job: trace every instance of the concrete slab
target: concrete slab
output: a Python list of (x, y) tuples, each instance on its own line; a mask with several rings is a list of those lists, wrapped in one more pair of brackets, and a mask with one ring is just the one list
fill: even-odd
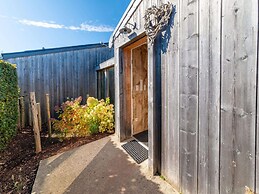
[(110, 136), (102, 139), (69, 151), (52, 157), (42, 161), (41, 160), (33, 188), (32, 193), (37, 194), (41, 193), (48, 194), (70, 193), (75, 194), (89, 193), (90, 194), (104, 194), (149, 193), (147, 194), (154, 193), (177, 193), (170, 185), (159, 177), (155, 177), (148, 174), (148, 166), (147, 160), (139, 165), (135, 163), (131, 157), (122, 149), (120, 143), (116, 141), (114, 136)]

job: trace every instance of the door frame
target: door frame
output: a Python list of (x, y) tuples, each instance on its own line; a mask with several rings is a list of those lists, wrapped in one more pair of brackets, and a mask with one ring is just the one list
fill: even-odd
[(131, 138), (131, 123), (129, 123), (128, 117), (131, 107), (132, 106), (128, 107), (128, 100), (127, 98), (129, 94), (128, 91), (128, 79), (127, 74), (129, 74), (128, 69), (129, 64), (128, 60), (129, 56), (129, 52), (128, 48), (133, 47), (137, 42), (145, 40), (147, 44), (148, 52), (148, 168), (151, 174), (156, 174), (161, 172), (161, 105), (161, 62), (159, 62), (159, 53), (157, 53), (156, 47), (158, 44), (156, 40), (152, 43), (148, 40), (144, 33), (131, 40), (129, 40), (118, 46), (115, 46), (115, 89), (115, 108), (116, 122), (115, 124), (116, 134), (120, 142)]

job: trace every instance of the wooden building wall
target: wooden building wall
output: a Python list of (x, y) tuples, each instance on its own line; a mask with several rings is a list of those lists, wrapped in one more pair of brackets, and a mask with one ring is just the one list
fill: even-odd
[(42, 116), (43, 122), (46, 122), (47, 115), (46, 112), (45, 93), (50, 93), (50, 101), (51, 115), (53, 118), (55, 114), (54, 107), (61, 104), (62, 102), (66, 101), (67, 97), (71, 98), (75, 98), (79, 96), (83, 96), (83, 102), (85, 102), (87, 94), (91, 96), (97, 97), (97, 76), (96, 69), (99, 64), (114, 56), (113, 50), (99, 44), (97, 45), (88, 45), (78, 48), (78, 46), (69, 48), (53, 49), (40, 51), (24, 52), (24, 54), (3, 54), (4, 60), (6, 56), (9, 62), (17, 64), (18, 81), (20, 89), (20, 93), (25, 99), (26, 113), (27, 125), (28, 123), (28, 108), (29, 92), (35, 91), (36, 95), (36, 99), (41, 105)]
[[(244, 193), (246, 186), (259, 194), (259, 147), (258, 88), (258, 0), (247, 0), (169, 0), (176, 6), (169, 25), (157, 38), (154, 45), (148, 44), (149, 54), (149, 131), (149, 141), (149, 161), (151, 166), (157, 163), (154, 148), (159, 150), (156, 146), (161, 143), (161, 174), (182, 193)], [(125, 69), (123, 48), (133, 42), (144, 34), (144, 11), (153, 5), (160, 5), (169, 1), (167, 0), (133, 0), (131, 7), (121, 20), (121, 27), (128, 23), (136, 22), (137, 27), (132, 34), (127, 35), (115, 33), (110, 42), (114, 42), (115, 52), (115, 72), (116, 86), (115, 90), (116, 98), (116, 133), (121, 140), (128, 137), (130, 127), (129, 120), (125, 106), (126, 100), (125, 95), (126, 89), (123, 81), (126, 75)], [(159, 119), (160, 116), (161, 125), (152, 119)]]

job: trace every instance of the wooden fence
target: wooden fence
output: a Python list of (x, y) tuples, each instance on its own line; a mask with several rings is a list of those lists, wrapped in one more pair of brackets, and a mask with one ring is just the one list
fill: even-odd
[(93, 45), (89, 45), (70, 47), (32, 51), (17, 53), (10, 53), (2, 54), (4, 59), (17, 65), (18, 79), (20, 90), (20, 94), (24, 97), (25, 103), (25, 121), (28, 126), (29, 122), (29, 96), (30, 92), (35, 92), (37, 101), (41, 104), (42, 123), (47, 123), (47, 119), (45, 96), (47, 92), (50, 96), (50, 105), (52, 118), (54, 115), (54, 106), (59, 105), (67, 99), (67, 97), (71, 98), (75, 98), (79, 96), (83, 96), (83, 101), (85, 101), (87, 94), (96, 97), (97, 95), (97, 78), (96, 67), (104, 61), (114, 56), (113, 49), (110, 49), (103, 45), (97, 44)]

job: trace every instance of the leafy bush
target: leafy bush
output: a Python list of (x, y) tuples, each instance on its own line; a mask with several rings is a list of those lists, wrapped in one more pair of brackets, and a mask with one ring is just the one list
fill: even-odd
[(17, 128), (18, 110), (18, 99), (19, 95), (18, 88), (18, 83), (16, 69), (15, 65), (13, 65), (9, 63), (2, 60), (0, 60), (0, 150), (4, 148), (6, 145), (16, 133)]
[(53, 119), (53, 128), (64, 136), (84, 136), (100, 132), (107, 132), (112, 133), (114, 129), (114, 111), (113, 106), (110, 102), (109, 98), (106, 99), (106, 101), (102, 100), (99, 101), (92, 97), (88, 97), (86, 105), (80, 105), (83, 97), (79, 97), (74, 100), (67, 101), (62, 103), (61, 107), (56, 107), (56, 112), (59, 114), (58, 119)]
[(97, 131), (96, 127), (98, 126), (98, 128), (99, 132), (103, 132), (102, 133), (106, 131), (110, 133), (112, 133), (114, 129), (114, 108), (112, 104), (110, 104), (110, 99), (106, 97), (106, 101), (102, 100), (98, 101), (98, 100), (92, 97), (89, 97), (87, 100), (87, 109), (88, 117), (87, 115), (88, 124), (90, 128), (90, 132), (92, 133), (96, 133)]

